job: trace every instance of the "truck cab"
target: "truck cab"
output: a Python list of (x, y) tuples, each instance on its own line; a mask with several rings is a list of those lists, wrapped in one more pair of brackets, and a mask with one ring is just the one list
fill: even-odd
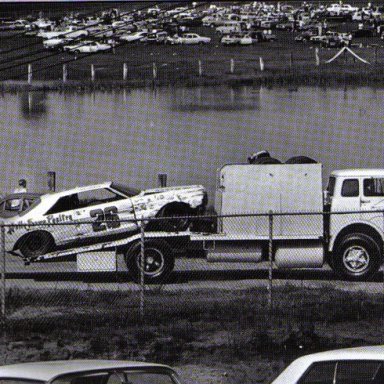
[(357, 280), (361, 277), (372, 275), (382, 263), (383, 253), (384, 216), (384, 169), (347, 169), (332, 172), (328, 183), (326, 200), (329, 213), (329, 227), (328, 232), (329, 240), (328, 249), (330, 253), (330, 264), (343, 275)]
[[(212, 248), (208, 257), (221, 262), (233, 257), (234, 250), (237, 246), (237, 261), (260, 261), (272, 258), (276, 266), (283, 268), (320, 268), (326, 261), (340, 276), (353, 280), (365, 280), (377, 272), (381, 265), (383, 257), (384, 209), (384, 169), (359, 169), (339, 170), (331, 173), (324, 200), (322, 190), (322, 164), (230, 164), (221, 168), (218, 174), (215, 207), (220, 218), (218, 222), (218, 233), (226, 244), (215, 255)], [(245, 238), (250, 243), (247, 255), (242, 250)], [(273, 254), (267, 253), (269, 241), (273, 241)], [(229, 252), (225, 252), (223, 248), (228, 248), (228, 240), (233, 242)], [(271, 215), (273, 215), (273, 233), (271, 234)]]

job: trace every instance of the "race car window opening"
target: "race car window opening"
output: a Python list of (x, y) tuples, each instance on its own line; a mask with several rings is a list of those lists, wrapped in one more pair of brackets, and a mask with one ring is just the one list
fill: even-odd
[(24, 215), (33, 209), (38, 205), (40, 204), (41, 200), (40, 198), (35, 198), (37, 199), (28, 199), (28, 207), (27, 204), (24, 204), (21, 212), (19, 212), (19, 216), (23, 216)]
[(78, 195), (76, 194), (71, 194), (73, 195), (65, 196), (61, 197), (45, 214), (45, 215), (49, 215), (68, 211), (72, 210), (79, 209), (79, 202)]
[(111, 186), (111, 188), (123, 194), (128, 197), (132, 197), (137, 195), (140, 194), (141, 191), (137, 189), (126, 186), (122, 184), (116, 183), (112, 183)]
[(78, 193), (79, 208), (84, 208), (90, 206), (102, 204), (116, 201), (120, 200), (125, 199), (125, 197), (110, 190), (103, 188), (105, 189), (100, 189), (81, 192)]

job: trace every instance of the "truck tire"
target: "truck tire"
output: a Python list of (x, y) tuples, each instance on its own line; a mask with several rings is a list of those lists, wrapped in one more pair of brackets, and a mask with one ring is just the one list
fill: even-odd
[[(144, 282), (147, 284), (159, 284), (166, 281), (173, 269), (175, 260), (173, 252), (169, 245), (164, 240), (146, 240), (144, 244)], [(139, 241), (130, 246), (125, 255), (126, 263), (130, 274), (132, 278), (136, 283), (140, 283), (141, 279), (141, 242)]]
[(284, 163), (289, 164), (313, 164), (317, 163), (317, 161), (309, 157), (305, 156), (296, 156), (289, 159)]
[(356, 233), (345, 236), (335, 248), (332, 258), (331, 266), (338, 275), (349, 280), (359, 281), (363, 281), (368, 279), (378, 272), (382, 261), (380, 247), (372, 237), (362, 233)]
[(30, 259), (34, 259), (49, 252), (53, 250), (54, 246), (54, 240), (51, 235), (47, 232), (43, 231), (36, 231), (26, 235), (20, 239), (19, 250), (23, 256)]
[(271, 157), (261, 157), (254, 160), (253, 160), (252, 164), (281, 164), (281, 161), (275, 158)]

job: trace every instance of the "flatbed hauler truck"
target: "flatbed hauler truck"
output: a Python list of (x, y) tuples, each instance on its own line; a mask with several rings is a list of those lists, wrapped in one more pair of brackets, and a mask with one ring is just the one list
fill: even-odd
[[(101, 250), (114, 247), (118, 253), (123, 253), (128, 267), (135, 279), (139, 280), (140, 269), (144, 266), (144, 275), (147, 282), (162, 282), (173, 268), (175, 255), (179, 252), (193, 256), (191, 249), (203, 251), (208, 262), (259, 262), (268, 260), (271, 254), (274, 264), (279, 268), (320, 268), (327, 262), (339, 276), (353, 280), (365, 280), (377, 272), (382, 264), (384, 229), (384, 170), (374, 169), (354, 169), (331, 172), (326, 192), (322, 187), (322, 164), (232, 164), (223, 166), (218, 172), (215, 205), (217, 220), (215, 233), (190, 232), (145, 232), (145, 261), (140, 261), (141, 249), (140, 234), (115, 242), (96, 246)], [(76, 251), (79, 260), (81, 253), (98, 250), (94, 247)], [(56, 253), (42, 256), (39, 260), (61, 256)], [(273, 247), (269, 247), (272, 233)]]

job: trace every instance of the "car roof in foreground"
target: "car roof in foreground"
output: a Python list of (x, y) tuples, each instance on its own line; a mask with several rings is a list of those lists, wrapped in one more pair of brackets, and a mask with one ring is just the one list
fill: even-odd
[(66, 375), (73, 373), (83, 373), (107, 369), (169, 369), (173, 371), (171, 368), (165, 365), (151, 363), (131, 361), (107, 360), (67, 360), (63, 361), (57, 361), (37, 362), (23, 363), (4, 366), (0, 367), (0, 378), (15, 378), (40, 381), (49, 381), (59, 376)]
[(384, 345), (379, 345), (375, 346), (370, 346), (349, 348), (326, 351), (307, 355), (301, 357), (292, 362), (271, 384), (292, 383), (293, 378), (299, 378), (307, 369), (312, 363), (326, 361), (358, 360), (371, 360), (384, 361)]

